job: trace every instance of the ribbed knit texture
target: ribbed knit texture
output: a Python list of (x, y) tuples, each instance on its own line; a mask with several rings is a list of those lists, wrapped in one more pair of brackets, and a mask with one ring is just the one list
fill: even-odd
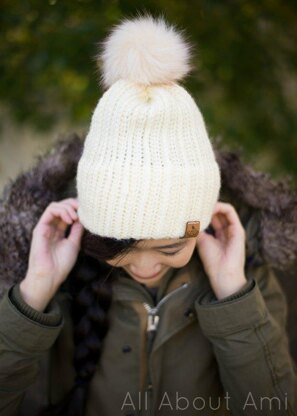
[(106, 91), (99, 101), (93, 114), (90, 129), (86, 138), (82, 155), (78, 164), (76, 181), (79, 204), (78, 212), (79, 218), (84, 227), (97, 235), (116, 238), (154, 239), (179, 238), (184, 236), (187, 221), (200, 221), (200, 230), (204, 230), (209, 225), (214, 207), (218, 199), (221, 185), (220, 173), (201, 113), (192, 97), (183, 87), (176, 83), (161, 84), (146, 86), (125, 80), (119, 80)]
[(24, 315), (33, 321), (37, 322), (41, 325), (51, 326), (55, 327), (61, 324), (63, 318), (59, 306), (55, 300), (51, 300), (43, 312), (38, 311), (26, 303), (23, 298), (21, 294), (20, 287), (20, 283), (17, 283), (9, 290), (10, 300), (19, 311)]

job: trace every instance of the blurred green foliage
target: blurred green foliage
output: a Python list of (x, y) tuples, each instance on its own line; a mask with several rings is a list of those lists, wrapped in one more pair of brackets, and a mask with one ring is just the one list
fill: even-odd
[(92, 112), (101, 93), (95, 59), (99, 42), (107, 35), (112, 25), (118, 23), (122, 17), (134, 17), (138, 13), (149, 12), (156, 16), (162, 15), (171, 23), (184, 30), (189, 41), (195, 46), (193, 62), (196, 68), (183, 83), (195, 98), (204, 116), (211, 137), (218, 137), (234, 148), (243, 148), (248, 159), (253, 159), (258, 154), (271, 160), (271, 174), (290, 174), (294, 180), (297, 175), (296, 157), (297, 153), (296, 126), (297, 82), (297, 57), (296, 53), (297, 9), (295, 1), (273, 0), (226, 1), (202, 0), (144, 0), (140, 3), (134, 0), (30, 0), (16, 1), (2, 0), (0, 4), (0, 19), (2, 38), (0, 49), (1, 59), (1, 101), (9, 110), (18, 123), (26, 122), (39, 129), (51, 129), (60, 119), (68, 120), (75, 125), (79, 123), (88, 126)]

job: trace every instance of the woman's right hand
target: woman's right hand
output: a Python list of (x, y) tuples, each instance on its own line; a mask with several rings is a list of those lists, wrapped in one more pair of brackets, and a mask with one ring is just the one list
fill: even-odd
[[(76, 198), (68, 198), (57, 202), (51, 202), (44, 211), (34, 229), (33, 229), (28, 268), (25, 279), (20, 284), (20, 291), (25, 302), (38, 311), (43, 311), (73, 267), (76, 261), (80, 247), (82, 234), (84, 229), (78, 218), (77, 212), (78, 202)], [(65, 238), (66, 227), (72, 223), (70, 232), (67, 238)]]

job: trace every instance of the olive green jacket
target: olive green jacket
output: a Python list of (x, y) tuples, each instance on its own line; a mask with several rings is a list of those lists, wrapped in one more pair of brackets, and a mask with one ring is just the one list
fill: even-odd
[[(290, 355), (286, 329), (288, 310), (286, 300), (273, 268), (259, 256), (270, 246), (259, 246), (255, 234), (259, 233), (261, 218), (268, 218), (230, 199), (225, 187), (220, 199), (234, 203), (246, 231), (247, 243), (245, 271), (247, 283), (241, 290), (219, 301), (215, 297), (196, 249), (189, 263), (183, 269), (170, 269), (164, 277), (158, 290), (156, 307), (150, 293), (121, 269), (115, 269), (109, 331), (104, 341), (102, 354), (94, 376), (90, 384), (85, 416), (134, 415), (234, 415), (297, 415), (297, 382), (296, 367)], [(0, 303), (0, 416), (20, 415), (37, 416), (40, 410), (50, 404), (57, 403), (72, 387), (75, 375), (72, 363), (73, 349), (70, 307), (72, 299), (66, 285), (62, 287), (43, 313), (33, 310), (21, 297), (19, 283), (24, 270), (19, 248), (28, 245), (28, 238), (19, 239), (13, 246), (9, 231), (14, 230), (16, 235), (29, 236), (33, 225), (49, 201), (63, 194), (53, 191), (53, 181), (48, 172), (54, 161), (47, 159), (47, 171), (43, 164), (42, 181), (37, 181), (35, 172), (36, 188), (30, 190), (40, 196), (41, 182), (49, 192), (34, 214), (34, 220), (17, 222), (16, 210), (6, 217), (8, 202), (12, 205), (22, 192), (21, 185), (17, 189), (10, 188), (0, 211), (1, 228), (7, 237), (7, 249), (0, 263), (0, 275), (7, 285), (2, 291)], [(21, 213), (31, 214), (40, 199), (30, 200), (27, 189), (28, 204), (23, 201), (18, 206)], [(281, 252), (276, 260), (282, 261)], [(71, 174), (64, 183), (69, 183)], [(21, 235), (19, 225), (23, 226)]]
[[(256, 268), (246, 267), (247, 283), (244, 289), (218, 302), (210, 288), (198, 254), (194, 253), (192, 259), (185, 267), (167, 272), (158, 291), (156, 307), (148, 290), (118, 269), (113, 287), (113, 299), (110, 311), (111, 326), (105, 339), (102, 355), (94, 377), (91, 382), (85, 416), (138, 415), (226, 415), (231, 414), (237, 416), (249, 414), (296, 415), (297, 403), (297, 381), (296, 370), (288, 351), (288, 342), (285, 330), (287, 313), (285, 298), (273, 272), (266, 265)], [(37, 312), (23, 302), (17, 284), (6, 292), (0, 303), (0, 406), (1, 416), (18, 415), (34, 416), (43, 405), (58, 402), (72, 386), (74, 378), (72, 363), (73, 352), (71, 319), (69, 312), (71, 297), (67, 292), (59, 292), (44, 313)], [(152, 339), (148, 333), (155, 329), (155, 334)]]

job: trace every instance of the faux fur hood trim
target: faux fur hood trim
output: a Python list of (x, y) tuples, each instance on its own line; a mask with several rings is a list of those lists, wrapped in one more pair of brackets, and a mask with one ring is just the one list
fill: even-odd
[[(24, 278), (27, 269), (32, 231), (45, 208), (51, 201), (58, 200), (71, 196), (76, 196), (76, 190), (73, 186), (76, 174), (77, 165), (83, 149), (84, 137), (74, 134), (64, 137), (60, 137), (50, 150), (41, 155), (37, 155), (34, 166), (21, 173), (15, 178), (9, 180), (4, 189), (0, 202), (0, 228), (1, 232), (0, 255), (0, 297), (5, 290)], [(276, 269), (288, 271), (295, 267), (297, 259), (297, 190), (291, 190), (287, 181), (273, 181), (269, 174), (254, 171), (251, 167), (242, 163), (242, 157), (238, 151), (221, 150), (215, 147), (215, 154), (220, 167), (222, 177), (221, 200), (232, 203), (238, 211), (241, 220), (247, 230), (247, 255), (255, 261), (269, 263)]]

